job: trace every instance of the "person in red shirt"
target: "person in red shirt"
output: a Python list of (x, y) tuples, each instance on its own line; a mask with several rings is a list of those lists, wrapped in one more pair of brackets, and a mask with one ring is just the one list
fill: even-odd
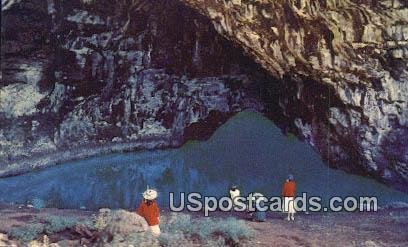
[(146, 221), (150, 227), (152, 233), (157, 236), (160, 235), (159, 218), (159, 208), (157, 204), (156, 199), (158, 195), (157, 191), (156, 191), (152, 189), (147, 189), (143, 194), (143, 199), (136, 212), (141, 216), (145, 218)]
[(294, 179), (293, 175), (290, 174), (283, 185), (282, 191), (282, 195), (284, 200), (283, 205), (283, 212), (284, 212), (288, 213), (287, 220), (290, 221), (290, 220), (294, 221), (295, 208), (294, 205), (294, 199), (296, 192), (296, 183)]

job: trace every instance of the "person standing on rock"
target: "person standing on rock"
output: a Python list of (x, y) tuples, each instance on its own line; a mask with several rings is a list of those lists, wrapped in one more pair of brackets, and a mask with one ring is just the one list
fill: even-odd
[(137, 210), (137, 214), (138, 214), (143, 217), (144, 217), (150, 228), (153, 235), (157, 236), (160, 235), (159, 218), (159, 208), (157, 204), (156, 199), (158, 195), (157, 191), (148, 188), (143, 194), (143, 199), (138, 209)]
[(291, 173), (286, 180), (284, 184), (282, 189), (283, 203), (283, 212), (285, 212), (289, 215), (287, 215), (287, 220), (290, 221), (290, 220), (294, 221), (295, 208), (294, 205), (294, 199), (296, 191), (296, 182), (294, 181), (294, 177)]

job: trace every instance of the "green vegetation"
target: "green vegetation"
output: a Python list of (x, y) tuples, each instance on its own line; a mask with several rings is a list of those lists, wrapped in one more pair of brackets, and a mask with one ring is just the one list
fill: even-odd
[(49, 216), (45, 219), (47, 223), (44, 227), (45, 233), (50, 234), (63, 231), (64, 230), (70, 228), (75, 227), (78, 221), (78, 219), (74, 217), (58, 216)]
[(254, 233), (252, 229), (246, 225), (243, 220), (238, 220), (235, 218), (201, 218), (193, 219), (190, 215), (184, 214), (173, 214), (163, 220), (162, 229), (163, 234), (160, 236), (159, 240), (162, 245), (171, 246), (176, 242), (185, 241), (189, 242), (190, 241), (198, 242), (203, 245), (220, 246), (230, 245), (233, 246), (239, 245), (240, 243), (253, 237)]
[(233, 218), (219, 218), (215, 219), (209, 218), (192, 218), (191, 215), (180, 213), (174, 213), (168, 216), (161, 216), (161, 221), (160, 225), (162, 233), (158, 238), (152, 236), (144, 219), (137, 215), (123, 210), (116, 210), (102, 209), (94, 219), (95, 228), (103, 235), (109, 235), (113, 236), (113, 240), (109, 242), (108, 238), (102, 240), (105, 245), (114, 246), (127, 246), (131, 245), (136, 246), (189, 246), (193, 245), (206, 246), (238, 246), (245, 241), (251, 238), (254, 233), (252, 229), (246, 225), (244, 221)]
[(34, 239), (40, 234), (44, 231), (44, 225), (39, 223), (34, 223), (36, 224), (29, 224), (15, 228), (14, 228), (7, 234), (11, 237), (15, 239), (19, 240), (23, 242), (28, 242)]
[(90, 236), (94, 236), (92, 240), (95, 246), (176, 246), (240, 246), (253, 237), (254, 233), (252, 229), (246, 225), (244, 221), (233, 218), (194, 218), (187, 214), (179, 213), (173, 213), (169, 215), (161, 216), (161, 221), (160, 225), (162, 233), (159, 237), (155, 237), (150, 233), (149, 228), (145, 220), (140, 216), (132, 212), (124, 210), (119, 210), (101, 209), (99, 213), (92, 218), (87, 219), (71, 216), (51, 215), (40, 218), (35, 217), (27, 222), (24, 226), (17, 226), (7, 233), (11, 238), (19, 240), (24, 244), (39, 238), (42, 234), (59, 236), (54, 234), (69, 230), (78, 235), (78, 233), (75, 226), (79, 225), (88, 229)]
[(26, 223), (25, 225), (16, 227), (10, 230), (8, 233), (9, 236), (25, 243), (33, 240), (39, 237), (40, 234), (45, 234), (49, 235), (63, 231), (67, 229), (74, 228), (77, 224), (81, 224), (90, 230), (94, 230), (93, 222), (89, 220), (80, 220), (75, 217), (67, 216), (51, 215), (44, 218), (37, 218), (35, 217)]

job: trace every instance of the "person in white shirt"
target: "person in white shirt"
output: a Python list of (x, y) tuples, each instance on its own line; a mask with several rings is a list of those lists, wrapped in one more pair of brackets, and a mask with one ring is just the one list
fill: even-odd
[(230, 189), (229, 191), (231, 200), (232, 200), (234, 205), (238, 204), (236, 202), (239, 196), (240, 196), (240, 192), (238, 188), (237, 190), (237, 186), (233, 185)]

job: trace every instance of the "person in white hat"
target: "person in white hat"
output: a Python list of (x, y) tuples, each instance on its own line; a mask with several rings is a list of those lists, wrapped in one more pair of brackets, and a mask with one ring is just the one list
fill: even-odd
[(159, 208), (157, 204), (156, 199), (158, 195), (157, 191), (148, 188), (142, 195), (143, 195), (143, 199), (138, 209), (137, 208), (137, 213), (141, 216), (145, 218), (146, 221), (150, 227), (152, 234), (157, 236), (160, 235), (159, 218)]

